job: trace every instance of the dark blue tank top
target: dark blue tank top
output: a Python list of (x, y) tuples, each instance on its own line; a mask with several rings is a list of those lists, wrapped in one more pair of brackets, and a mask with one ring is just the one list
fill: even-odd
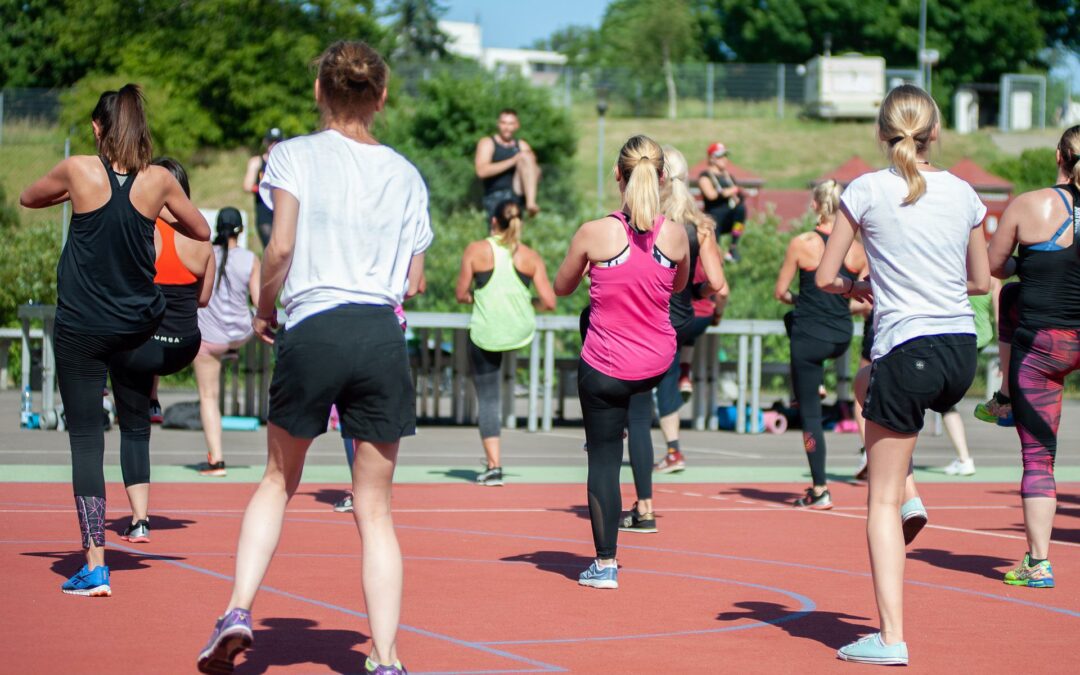
[[(816, 270), (799, 269), (799, 295), (793, 315), (794, 323), (793, 333), (798, 332), (827, 342), (840, 343), (851, 340), (853, 333), (853, 321), (850, 314), (849, 301), (840, 295), (828, 293), (819, 289), (815, 281)], [(842, 266), (839, 274), (854, 281), (857, 275)], [(829, 236), (815, 230), (826, 244)]]
[(133, 171), (122, 186), (109, 162), (101, 157), (111, 188), (110, 200), (94, 211), (74, 214), (71, 219), (68, 239), (61, 254), (57, 268), (58, 305), (55, 322), (71, 331), (88, 335), (105, 335), (138, 333), (153, 329), (160, 322), (165, 310), (165, 298), (154, 282), (155, 271), (154, 220), (139, 213), (130, 202), (129, 194), (137, 176)]

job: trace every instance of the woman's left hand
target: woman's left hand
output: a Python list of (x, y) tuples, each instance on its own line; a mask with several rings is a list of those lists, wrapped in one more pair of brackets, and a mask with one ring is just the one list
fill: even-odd
[(260, 340), (268, 344), (274, 344), (275, 332), (278, 327), (276, 314), (268, 318), (257, 315), (253, 317), (252, 324), (254, 332)]

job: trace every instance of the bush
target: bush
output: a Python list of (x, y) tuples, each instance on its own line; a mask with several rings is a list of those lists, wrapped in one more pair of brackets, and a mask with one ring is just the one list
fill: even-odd
[(3, 186), (0, 184), (0, 237), (5, 243), (5, 254), (0, 269), (0, 325), (7, 326), (17, 325), (17, 306), (32, 301), (39, 303), (56, 304), (56, 278), (55, 271), (61, 236), (60, 228), (56, 225), (40, 224), (20, 226), (17, 212), (8, 205)]
[(1056, 161), (1055, 150), (1051, 148), (1036, 148), (1023, 151), (1018, 157), (1012, 157), (992, 162), (989, 167), (990, 171), (1013, 183), (1015, 194), (1046, 187), (1052, 185), (1056, 177)]
[(494, 132), (499, 111), (508, 107), (517, 109), (522, 125), (520, 136), (532, 146), (544, 173), (539, 192), (541, 208), (566, 216), (577, 213), (580, 197), (573, 181), (573, 162), (577, 139), (569, 113), (552, 102), (550, 91), (532, 86), (519, 76), (500, 77), (478, 70), (472, 73), (456, 69), (439, 73), (417, 85), (417, 93), (392, 92), (388, 112), (378, 117), (376, 135), (416, 163), (428, 184), (433, 214), (446, 214), (477, 207), (481, 195), (480, 184), (474, 173), (475, 146), (479, 139)]

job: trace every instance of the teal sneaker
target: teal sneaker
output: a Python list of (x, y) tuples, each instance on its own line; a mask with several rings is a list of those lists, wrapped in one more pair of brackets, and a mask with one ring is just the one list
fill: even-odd
[(841, 648), (837, 652), (837, 657), (842, 660), (852, 662), (881, 665), (908, 665), (909, 660), (906, 643), (902, 642), (892, 645), (888, 645), (883, 642), (880, 633), (873, 633)]
[(617, 565), (601, 568), (595, 559), (589, 567), (579, 575), (579, 584), (585, 586), (601, 589), (618, 589), (617, 572)]
[(905, 545), (911, 544), (919, 533), (926, 525), (928, 521), (928, 514), (920, 498), (916, 497), (904, 503), (901, 508), (901, 516)]
[(90, 597), (111, 597), (110, 577), (109, 568), (105, 566), (99, 566), (90, 571), (85, 564), (80, 570), (62, 585), (62, 593)]

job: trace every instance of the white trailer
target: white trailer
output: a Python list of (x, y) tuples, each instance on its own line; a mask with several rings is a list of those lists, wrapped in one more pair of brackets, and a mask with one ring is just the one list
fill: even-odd
[(881, 103), (885, 96), (885, 60), (880, 57), (870, 57), (857, 54), (839, 56), (816, 56), (806, 64), (805, 91), (806, 113), (810, 116), (833, 119), (843, 119), (876, 118)]

